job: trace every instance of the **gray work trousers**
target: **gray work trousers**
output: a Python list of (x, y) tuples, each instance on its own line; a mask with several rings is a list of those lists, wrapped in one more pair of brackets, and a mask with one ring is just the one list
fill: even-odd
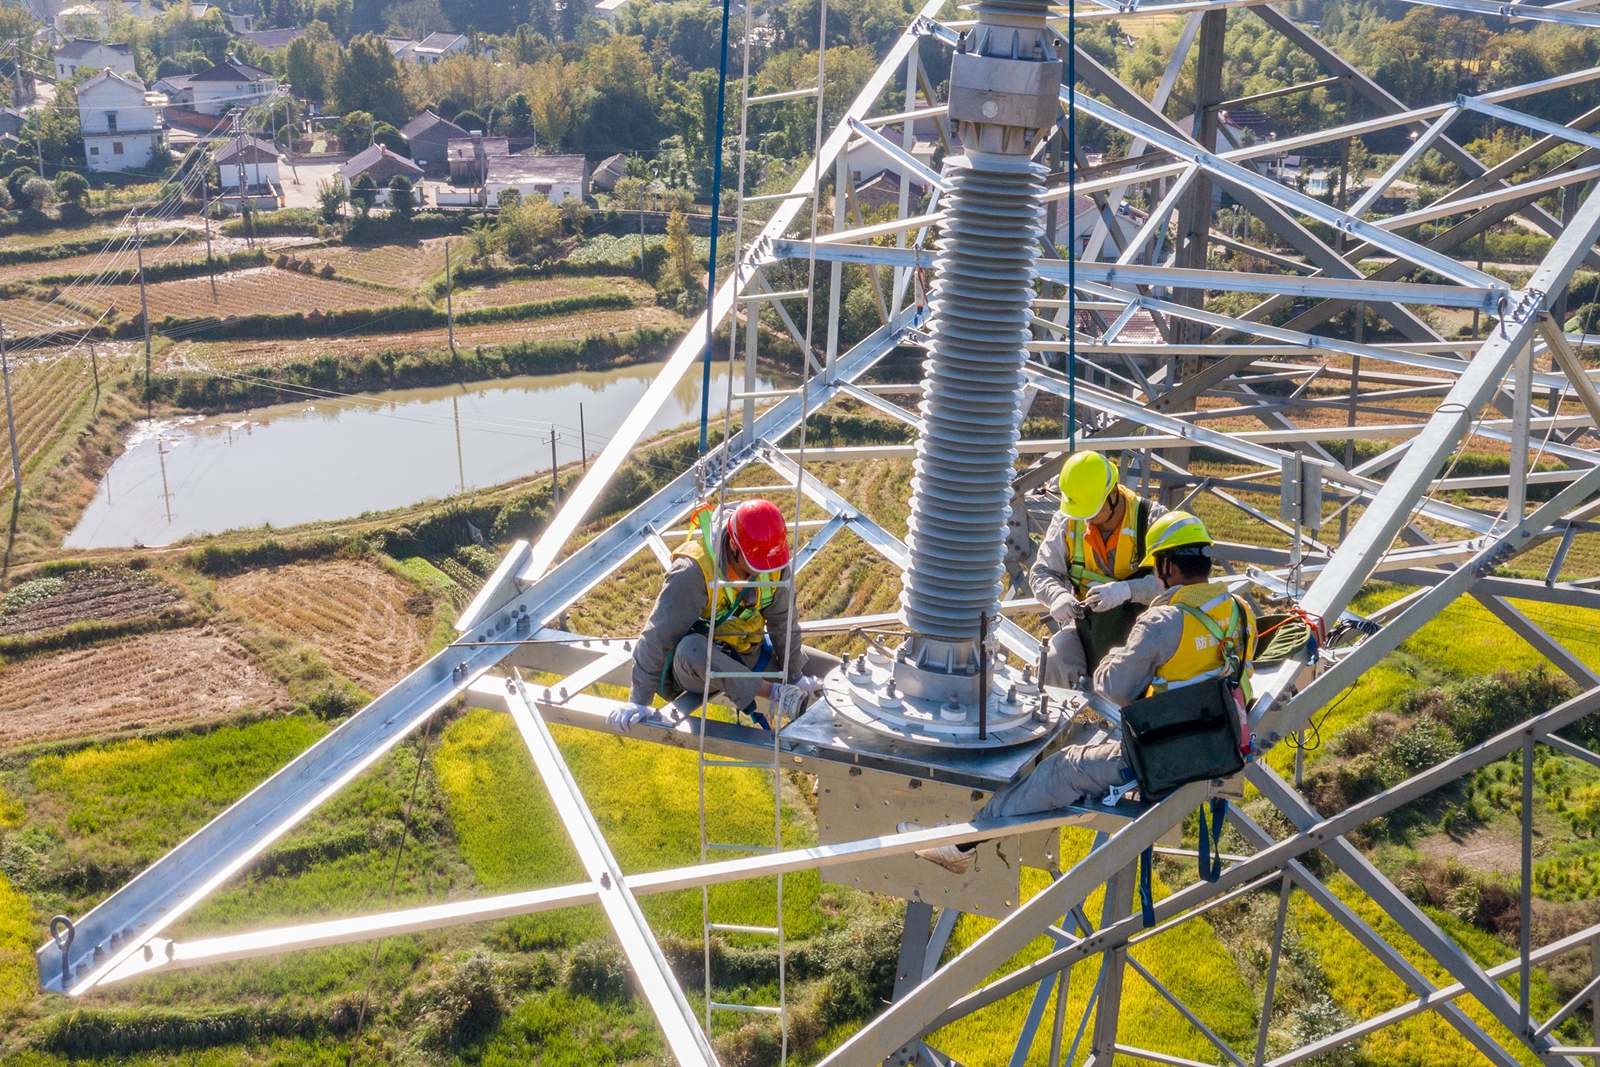
[[(675, 680), (684, 691), (697, 697), (706, 691), (707, 635), (692, 633), (681, 639), (675, 649), (671, 668)], [(740, 677), (711, 678), (711, 692), (722, 692), (737, 709), (747, 710), (753, 707), (762, 685), (777, 678)], [(761, 649), (759, 645), (741, 655), (732, 654), (724, 644), (715, 647), (711, 670), (716, 671), (753, 671), (759, 661)], [(790, 671), (791, 677), (808, 674), (820, 677), (841, 664), (840, 658), (803, 645), (799, 649), (801, 657), (799, 669)], [(775, 650), (765, 670), (778, 673), (784, 667), (782, 650)]]
[(1064, 688), (1077, 688), (1076, 684), (1080, 676), (1090, 675), (1086, 653), (1076, 627), (1076, 620), (1065, 625), (1050, 638), (1048, 659), (1043, 680), (1046, 685)]
[(1124, 761), (1120, 742), (1108, 742), (1092, 745), (1069, 745), (1048, 756), (1027, 776), (1000, 789), (976, 815), (977, 819), (1026, 815), (1060, 808), (1086, 799), (1092, 801), (1104, 796), (1111, 786), (1123, 784)]

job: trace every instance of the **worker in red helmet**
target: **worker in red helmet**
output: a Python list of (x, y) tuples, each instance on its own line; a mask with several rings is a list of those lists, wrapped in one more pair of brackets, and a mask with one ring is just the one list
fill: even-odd
[[(759, 497), (718, 510), (706, 504), (691, 515), (689, 536), (674, 549), (663, 586), (634, 652), (630, 699), (608, 717), (622, 732), (654, 713), (650, 703), (658, 695), (670, 701), (685, 692), (697, 696), (705, 691), (710, 641), (711, 692), (722, 692), (737, 709), (765, 728), (781, 727), (822, 691), (821, 676), (841, 663), (837, 657), (801, 645), (799, 624), (786, 589), (770, 586), (720, 586), (712, 600), (713, 575), (719, 572), (723, 583), (779, 582), (790, 575), (789, 529), (778, 506)], [(768, 700), (776, 721), (771, 723), (756, 709), (758, 697)], [(791, 648), (786, 679), (758, 675), (783, 671), (786, 647)], [(747, 672), (748, 677), (728, 676), (723, 672)]]

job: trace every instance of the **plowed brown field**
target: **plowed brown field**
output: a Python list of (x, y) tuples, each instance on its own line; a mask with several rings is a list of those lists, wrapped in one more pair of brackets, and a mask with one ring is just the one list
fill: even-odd
[(253, 708), (273, 708), (283, 705), (286, 696), (237, 643), (207, 628), (143, 634), (76, 650), (29, 657), (0, 670), (0, 747), (64, 737), (88, 736), (210, 718)]
[(83, 621), (109, 622), (159, 614), (177, 607), (183, 599), (178, 590), (160, 579), (124, 570), (104, 569), (73, 572), (64, 577), (60, 591), (14, 610), (0, 613), (0, 635), (45, 634)]
[(373, 692), (382, 692), (426, 658), (424, 621), (406, 607), (418, 594), (409, 585), (374, 566), (349, 560), (288, 565), (249, 573), (219, 581), (219, 590), (241, 610), (274, 628), (303, 640), (322, 654), (337, 671)]

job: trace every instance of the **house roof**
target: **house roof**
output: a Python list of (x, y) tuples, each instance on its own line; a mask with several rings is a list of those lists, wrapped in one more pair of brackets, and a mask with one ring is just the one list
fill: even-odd
[(348, 180), (352, 180), (384, 161), (403, 171), (409, 170), (420, 176), (424, 171), (411, 160), (389, 151), (385, 145), (375, 143), (349, 159), (340, 169), (340, 174)]
[(281, 156), (271, 143), (251, 135), (246, 134), (237, 139), (231, 139), (215, 151), (213, 157), (218, 164), (229, 163), (243, 163), (247, 164), (276, 162)]
[(584, 155), (536, 155), (528, 152), (505, 156), (491, 156), (488, 160), (486, 184), (531, 184), (583, 183), (586, 161)]
[(253, 82), (272, 78), (271, 73), (240, 61), (230, 54), (226, 60), (205, 71), (190, 76), (190, 82), (215, 81), (248, 81)]
[(485, 137), (479, 138), (463, 137), (450, 139), (446, 142), (448, 159), (453, 161), (474, 158), (476, 154), (476, 145), (481, 143), (487, 156), (505, 156), (510, 154), (508, 137)]
[(244, 31), (239, 36), (268, 51), (273, 51), (285, 47), (305, 32), (302, 28), (296, 26), (287, 28)]
[(165, 86), (172, 90), (180, 90), (188, 88), (193, 76), (189, 75), (170, 75), (158, 79), (155, 83), (156, 87)]
[(126, 43), (107, 44), (91, 39), (78, 39), (66, 43), (56, 50), (54, 54), (56, 58), (72, 59), (81, 59), (87, 55), (96, 48), (103, 47), (126, 56), (132, 57), (132, 50), (130, 45)]
[(142, 97), (145, 93), (145, 87), (140, 81), (126, 77), (108, 68), (81, 84), (78, 88), (78, 93), (80, 97), (86, 92), (91, 92), (98, 87), (114, 80), (116, 82), (138, 92)]
[(385, 41), (391, 51), (397, 54), (412, 49), (416, 47), (417, 42), (406, 38), (386, 37)]
[(422, 114), (410, 121), (399, 131), (402, 137), (408, 141), (441, 126), (445, 128), (443, 131), (447, 139), (454, 137), (467, 137), (467, 131), (449, 121), (442, 118), (430, 110), (425, 110)]
[(417, 44), (415, 50), (420, 51), (424, 50), (442, 52), (451, 48), (464, 41), (464, 35), (451, 33), (434, 32)]
[(606, 158), (596, 165), (593, 173), (597, 175), (603, 172), (620, 178), (626, 174), (626, 168), (627, 156), (621, 152)]

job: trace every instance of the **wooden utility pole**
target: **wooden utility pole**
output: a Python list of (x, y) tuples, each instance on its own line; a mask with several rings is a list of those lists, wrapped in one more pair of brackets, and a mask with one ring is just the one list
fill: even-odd
[(584, 412), (583, 405), (581, 402), (579, 406), (580, 428), (580, 454), (583, 473), (586, 475), (587, 470), (586, 461), (587, 452), (586, 447), (586, 436), (584, 420)]
[(147, 419), (150, 415), (151, 391), (151, 349), (150, 326), (147, 299), (146, 280), (142, 257), (142, 235), (139, 216), (135, 215), (136, 238), (135, 242), (141, 298), (141, 316), (143, 324), (144, 345), (146, 362), (145, 371), (145, 389), (147, 404)]
[(20, 497), (21, 485), (20, 461), (12, 401), (8, 360), (5, 347), (3, 326), (0, 326), (0, 377), (3, 381), (14, 484), (14, 497)]
[(100, 383), (98, 375), (97, 358), (93, 341), (89, 341), (89, 352), (91, 359), (91, 366), (94, 378), (95, 398), (95, 408), (97, 409), (100, 398)]
[(447, 292), (447, 321), (448, 341), (451, 352), (455, 353), (455, 347), (453, 333), (453, 291), (450, 258), (450, 243), (446, 239), (445, 246), (445, 257)]

